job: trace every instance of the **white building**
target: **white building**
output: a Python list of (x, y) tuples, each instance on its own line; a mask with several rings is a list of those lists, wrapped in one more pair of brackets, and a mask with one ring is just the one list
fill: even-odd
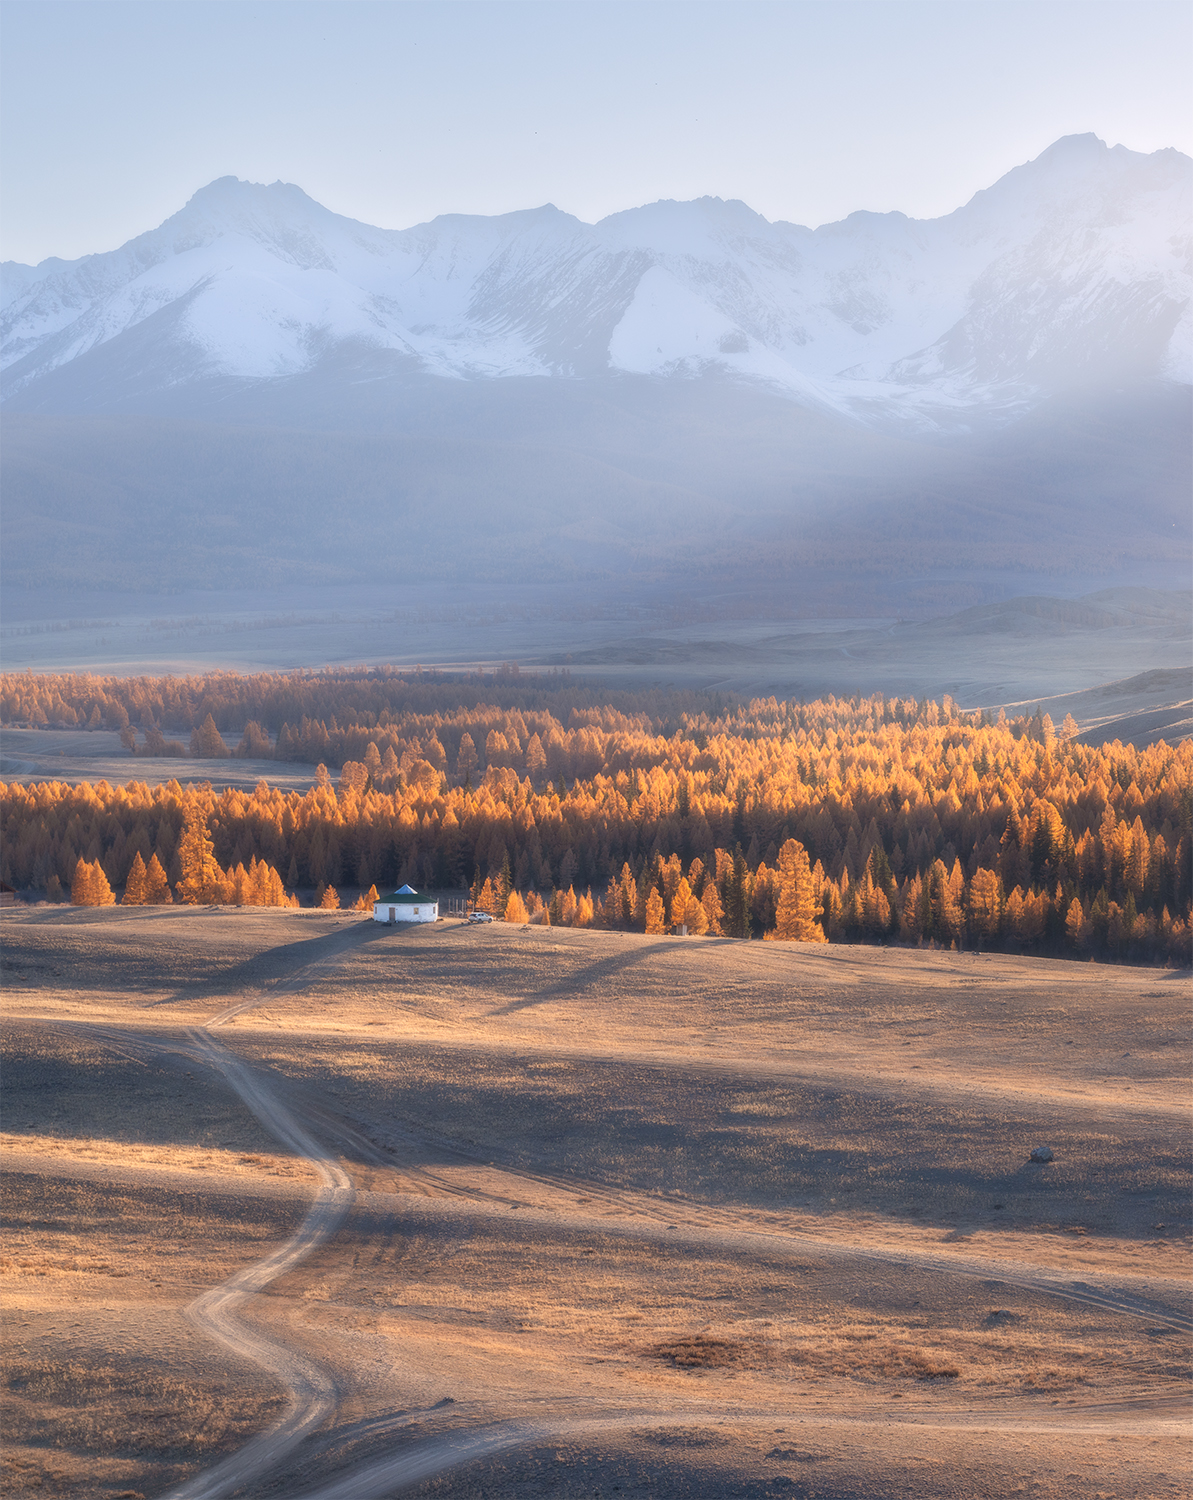
[(438, 917), (438, 902), (419, 894), (407, 884), (391, 894), (380, 897), (374, 906), (373, 920), (384, 923), (411, 922), (435, 922)]

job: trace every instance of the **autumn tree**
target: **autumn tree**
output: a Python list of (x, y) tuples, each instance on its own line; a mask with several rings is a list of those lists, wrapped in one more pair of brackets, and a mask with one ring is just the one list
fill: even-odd
[(99, 860), (92, 861), (92, 880), (91, 889), (94, 899), (92, 904), (99, 906), (115, 905), (115, 898), (108, 880)]
[(622, 898), (622, 890), (620, 882), (614, 881), (610, 885), (599, 908), (599, 922), (605, 927), (611, 929), (621, 928), (624, 921)]
[(665, 910), (662, 898), (657, 889), (652, 888), (649, 892), (645, 905), (645, 934), (662, 934), (665, 929)]
[(167, 875), (155, 852), (151, 857), (146, 871), (143, 900), (146, 905), (171, 905), (173, 900)]
[(547, 762), (539, 734), (535, 733), (531, 737), (527, 746), (525, 761), (527, 772), (534, 784), (539, 784), (545, 774)]
[(115, 905), (115, 899), (106, 876), (98, 860), (90, 862), (80, 859), (77, 863), (72, 881), (71, 894), (71, 904), (94, 907)]
[(379, 899), (376, 885), (371, 885), (367, 893), (360, 894), (354, 908), (360, 911), (372, 912)]
[(137, 851), (127, 877), (121, 904), (130, 906), (145, 904), (145, 898), (147, 879), (147, 871), (141, 852)]
[(363, 794), (369, 779), (368, 768), (362, 762), (345, 761), (341, 769), (337, 792), (339, 796), (358, 795)]
[(469, 784), (474, 776), (479, 765), (479, 761), (473, 737), (466, 731), (461, 738), (457, 755), (457, 777), (461, 784)]
[(190, 743), (190, 754), (198, 758), (227, 758), (231, 753), (212, 717), (210, 711), (199, 727), (192, 732)]
[(996, 871), (980, 868), (975, 874), (968, 890), (968, 911), (971, 930), (980, 942), (992, 943), (998, 936), (1002, 913), (1002, 898), (1001, 883)]
[(213, 845), (202, 809), (196, 799), (191, 801), (187, 808), (178, 851), (178, 858), (182, 876), (177, 887), (179, 898), (184, 904), (210, 904), (222, 898), (225, 876), (215, 858)]
[(722, 929), (720, 924), (723, 916), (723, 911), (717, 886), (715, 880), (707, 879), (701, 897), (701, 905), (705, 914), (706, 931), (712, 935), (721, 936)]
[(513, 890), (508, 899), (504, 915), (504, 921), (510, 923), (525, 924), (529, 919), (529, 913), (525, 904), (518, 892)]
[[(256, 721), (250, 720), (246, 725), (240, 741), (233, 753), (237, 758), (269, 759), (273, 758), (273, 746), (269, 736)], [(210, 714), (203, 727), (211, 721)]]
[(779, 896), (776, 912), (775, 936), (783, 940), (809, 942), (824, 942), (825, 936), (819, 918), (814, 892), (811, 867), (805, 847), (796, 840), (786, 840), (779, 852), (778, 866), (780, 881)]
[(903, 894), (900, 916), (900, 934), (904, 941), (913, 944), (921, 941), (924, 933), (925, 919), (926, 893), (918, 873), (907, 882)]
[(708, 931), (708, 920), (704, 909), (693, 893), (687, 879), (681, 877), (673, 893), (671, 906), (673, 923), (685, 925), (690, 935), (701, 935)]

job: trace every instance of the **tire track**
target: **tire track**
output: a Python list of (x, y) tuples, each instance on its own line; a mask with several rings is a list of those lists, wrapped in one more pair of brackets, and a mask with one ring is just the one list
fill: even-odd
[[(334, 1378), (312, 1360), (254, 1328), (243, 1315), (252, 1298), (335, 1236), (354, 1203), (384, 1208), (411, 1221), (435, 1212), (506, 1216), (511, 1206), (506, 1195), (441, 1183), (449, 1195), (431, 1200), (406, 1194), (358, 1193), (335, 1157), (296, 1117), (264, 1076), (220, 1044), (208, 1029), (239, 1011), (234, 1006), (173, 1042), (148, 1041), (143, 1033), (83, 1023), (78, 1027), (124, 1049), (125, 1054), (175, 1052), (208, 1066), (219, 1075), (269, 1133), (316, 1170), (320, 1184), (303, 1224), (283, 1246), (199, 1297), (185, 1312), (197, 1329), (272, 1374), (287, 1388), (291, 1404), (279, 1422), (220, 1463), (171, 1490), (163, 1500), (221, 1500), (269, 1473), (281, 1477), (297, 1445), (331, 1416), (338, 1405)], [(1071, 1281), (1031, 1264), (827, 1241), (796, 1231), (733, 1226), (705, 1205), (658, 1205), (607, 1187), (563, 1178), (561, 1174), (505, 1169), (510, 1175), (568, 1194), (570, 1212), (521, 1205), (517, 1220), (556, 1232), (581, 1230), (615, 1238), (653, 1240), (670, 1245), (706, 1246), (750, 1254), (816, 1254), (853, 1279), (845, 1265), (850, 1260), (952, 1276), (978, 1277), (1188, 1331), (1193, 1322), (1173, 1306), (1110, 1286)], [(639, 1426), (689, 1422), (705, 1414), (686, 1407), (682, 1413), (644, 1412), (483, 1422), (429, 1437), (382, 1458), (353, 1464), (350, 1472), (304, 1493), (303, 1500), (371, 1500), (479, 1458), (534, 1442)], [(348, 1145), (364, 1145), (368, 1139), (341, 1120), (321, 1119), (319, 1109), (311, 1116), (331, 1137), (351, 1135)], [(579, 1190), (598, 1202), (611, 1216), (575, 1214), (574, 1196)], [(380, 1424), (406, 1425), (409, 1415), (379, 1419)], [(482, 1163), (457, 1147), (456, 1158)]]
[(185, 1310), (190, 1321), (205, 1334), (274, 1375), (289, 1391), (290, 1407), (277, 1423), (219, 1464), (170, 1491), (165, 1500), (219, 1500), (269, 1471), (277, 1468), (303, 1438), (335, 1411), (337, 1394), (334, 1380), (322, 1367), (248, 1324), (242, 1315), (247, 1304), (270, 1283), (295, 1267), (338, 1232), (355, 1198), (350, 1176), (299, 1123), (266, 1082), (203, 1031), (191, 1031), (189, 1052), (216, 1070), (269, 1132), (314, 1167), (321, 1183), (302, 1225), (282, 1247), (202, 1295)]
[[(293, 1500), (377, 1500), (471, 1461), (531, 1444), (589, 1437), (713, 1421), (746, 1424), (782, 1419), (835, 1427), (889, 1431), (893, 1421), (889, 1413), (826, 1417), (824, 1413), (810, 1408), (787, 1409), (772, 1407), (759, 1411), (740, 1408), (687, 1406), (679, 1411), (642, 1410), (601, 1416), (518, 1419), (453, 1430), (414, 1442), (399, 1452), (353, 1466), (351, 1473), (293, 1494)], [(1063, 1425), (1038, 1418), (976, 1413), (923, 1414), (907, 1412), (899, 1422), (922, 1433), (926, 1428), (1032, 1434), (1054, 1433)], [(1100, 1434), (1111, 1429), (1105, 1421), (1064, 1422), (1064, 1432)], [(411, 1420), (406, 1414), (394, 1420), (394, 1431)]]
[[(835, 1275), (834, 1286), (869, 1285), (871, 1279), (856, 1267), (856, 1262), (906, 1271), (990, 1282), (1150, 1322), (1183, 1333), (1193, 1332), (1193, 1316), (1165, 1301), (1123, 1288), (1100, 1276), (1091, 1281), (1070, 1279), (1064, 1272), (1045, 1271), (1031, 1262), (965, 1255), (945, 1257), (926, 1250), (896, 1249), (843, 1240), (826, 1240), (795, 1231), (744, 1228), (711, 1219), (665, 1224), (666, 1214), (636, 1206), (636, 1212), (626, 1207), (623, 1218), (588, 1216), (521, 1204), (516, 1222), (555, 1234), (574, 1233), (579, 1229), (591, 1235), (628, 1242), (639, 1240), (687, 1249), (714, 1248), (722, 1252), (774, 1256), (811, 1256), (845, 1269)], [(468, 1209), (457, 1200), (361, 1191), (357, 1198), (362, 1205), (388, 1208), (411, 1222), (457, 1213), (509, 1222), (509, 1200), (484, 1203), (477, 1198)]]

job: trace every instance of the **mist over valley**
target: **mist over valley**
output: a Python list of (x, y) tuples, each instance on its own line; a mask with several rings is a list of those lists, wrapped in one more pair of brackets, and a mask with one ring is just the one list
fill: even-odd
[[(738, 201), (661, 202), (587, 225), (550, 207), (489, 219), (453, 214), (406, 231), (377, 230), (327, 212), (294, 186), (215, 181), (164, 224), (111, 253), (3, 269), (5, 623), (61, 592), (76, 602), (61, 616), (107, 615), (105, 596), (253, 595), (258, 612), (327, 611), (359, 588), (391, 605), (454, 609), (497, 598), (508, 613), (546, 586), (564, 591), (563, 615), (649, 617), (652, 629), (705, 620), (921, 619), (1024, 596), (1079, 597), (1111, 586), (1185, 590), (1190, 566), (1190, 161), (1175, 150), (1144, 155), (1079, 135), (1060, 141), (941, 220), (861, 213), (815, 230), (766, 221)], [(495, 639), (468, 658), (549, 658), (559, 649), (547, 629), (537, 641)], [(446, 637), (419, 647), (430, 661), (452, 654)], [(1051, 690), (1086, 686), (1060, 668)]]

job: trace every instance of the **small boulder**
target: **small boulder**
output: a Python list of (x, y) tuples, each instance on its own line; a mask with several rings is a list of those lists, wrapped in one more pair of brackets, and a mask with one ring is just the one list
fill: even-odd
[(1030, 1154), (1030, 1161), (1034, 1163), (1047, 1163), (1054, 1161), (1054, 1154), (1051, 1148), (1045, 1145), (1033, 1147)]

